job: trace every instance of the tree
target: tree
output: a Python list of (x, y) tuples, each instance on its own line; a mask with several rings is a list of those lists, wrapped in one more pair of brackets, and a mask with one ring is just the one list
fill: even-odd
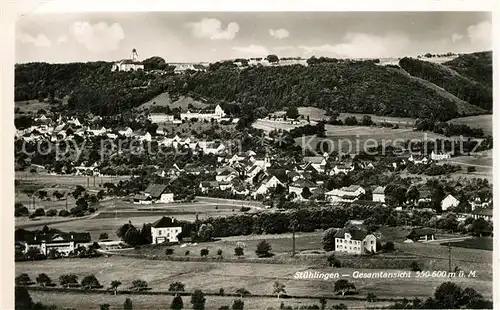
[(411, 271), (415, 272), (422, 271), (422, 270), (419, 265), (418, 262), (414, 261), (413, 260), (410, 264), (410, 267)]
[(125, 310), (132, 310), (133, 308), (132, 302), (130, 298), (126, 298), (124, 303), (123, 308)]
[(200, 251), (200, 255), (201, 257), (205, 257), (208, 256), (209, 252), (209, 250), (205, 248), (206, 249), (201, 249)]
[(358, 124), (357, 118), (354, 116), (349, 116), (351, 117), (346, 117), (344, 121), (345, 125), (350, 126), (354, 126)]
[(146, 281), (142, 280), (134, 280), (132, 283), (132, 289), (136, 291), (142, 291), (147, 289), (148, 285), (148, 283)]
[(183, 309), (183, 301), (181, 296), (177, 295), (173, 298), (170, 308), (171, 309), (178, 310)]
[(237, 247), (234, 249), (235, 255), (236, 256), (243, 256), (244, 254), (244, 249), (241, 247)]
[(337, 233), (337, 229), (333, 228), (328, 228), (330, 229), (325, 230), (322, 240), (323, 248), (326, 251), (331, 251), (335, 250), (335, 234)]
[(434, 298), (441, 308), (448, 309), (454, 309), (460, 307), (460, 301), (462, 297), (462, 289), (456, 284), (452, 282), (444, 282), (437, 288), (434, 294)]
[(78, 282), (78, 277), (74, 274), (64, 274), (59, 277), (59, 279), (60, 285), (64, 287), (68, 287), (71, 285), (77, 284)]
[(212, 234), (213, 236), (214, 229), (212, 224), (202, 224), (199, 229), (198, 232), (198, 236), (200, 239), (200, 241), (210, 241), (212, 238)]
[(24, 286), (32, 284), (32, 281), (28, 274), (24, 273), (21, 274), (15, 278), (15, 281), (16, 285), (20, 285)]
[(284, 284), (277, 281), (273, 283), (273, 294), (277, 294), (278, 300), (280, 297), (280, 295), (281, 293), (286, 294), (285, 288), (286, 286)]
[(172, 248), (167, 248), (165, 251), (165, 255), (166, 255), (168, 256), (173, 254), (174, 253), (174, 249)]
[(17, 310), (21, 310), (32, 309), (34, 304), (32, 299), (26, 287), (22, 286), (15, 286), (15, 309)]
[(109, 237), (107, 233), (105, 232), (101, 233), (99, 236), (99, 240), (104, 240), (109, 239)]
[(305, 199), (309, 199), (310, 196), (312, 196), (312, 194), (309, 188), (308, 187), (304, 187), (301, 193), (301, 196)]
[(179, 282), (174, 282), (169, 285), (169, 289), (168, 290), (172, 292), (181, 292), (185, 291), (185, 285), (183, 283)]
[(334, 285), (334, 291), (336, 292), (340, 292), (342, 295), (343, 296), (351, 290), (355, 290), (356, 288), (352, 282), (351, 284), (348, 280), (344, 279), (339, 279), (341, 280), (336, 281)]
[(33, 215), (38, 217), (39, 216), (45, 216), (45, 210), (42, 208), (38, 208), (34, 211)]
[(373, 125), (373, 120), (372, 122), (371, 116), (366, 115), (365, 114), (362, 118), (361, 124), (364, 126), (369, 126)]
[(263, 240), (258, 243), (256, 251), (257, 256), (262, 258), (263, 257), (267, 257), (271, 256), (270, 250), (271, 252), (271, 247), (267, 241), (265, 240)]
[(327, 301), (325, 297), (320, 297), (319, 300), (321, 306), (321, 310), (324, 310), (326, 307)]
[(94, 274), (86, 276), (81, 280), (81, 286), (87, 289), (89, 289), (96, 288), (101, 286)]
[(411, 202), (414, 203), (417, 201), (418, 201), (420, 194), (416, 186), (411, 186), (407, 192), (406, 193), (406, 200)]
[(46, 212), (46, 216), (52, 217), (57, 215), (58, 214), (57, 210), (53, 209), (51, 209)]
[(395, 250), (395, 247), (393, 242), (391, 241), (387, 241), (382, 247), (383, 250), (389, 252), (391, 252)]
[(267, 60), (271, 63), (274, 63), (279, 62), (279, 58), (278, 56), (274, 54), (271, 54), (267, 56), (266, 59)]
[(235, 299), (232, 306), (232, 310), (243, 310), (244, 308), (244, 302), (242, 300), (238, 299), (236, 301)]
[(40, 249), (36, 247), (29, 247), (27, 251), (26, 252), (25, 256), (29, 259), (35, 260), (34, 259), (41, 254), (40, 251)]
[(368, 293), (367, 296), (367, 301), (370, 302), (375, 302), (376, 300), (377, 299), (375, 294), (373, 293)]
[(330, 267), (334, 267), (338, 268), (341, 267), (341, 261), (336, 258), (335, 254), (332, 253), (332, 254), (328, 256), (327, 261)]
[(114, 295), (117, 295), (118, 289), (119, 286), (123, 283), (117, 280), (113, 280), (110, 284), (111, 289), (114, 291)]
[(293, 106), (289, 106), (286, 112), (286, 116), (287, 118), (296, 119), (300, 116), (299, 112), (297, 107)]
[(195, 310), (204, 310), (205, 308), (205, 302), (206, 300), (203, 293), (200, 289), (196, 289), (191, 296), (191, 300), (192, 308)]
[(218, 257), (221, 259), (222, 259), (222, 255), (223, 253), (222, 249), (218, 249), (217, 252)]
[(36, 282), (41, 285), (45, 287), (52, 284), (52, 280), (51, 279), (47, 274), (43, 273), (40, 273), (36, 279)]
[(19, 205), (16, 204), (14, 213), (15, 217), (28, 216), (29, 216), (29, 211), (27, 207), (21, 204)]
[(236, 294), (240, 295), (240, 298), (244, 298), (243, 297), (251, 294), (247, 289), (243, 288), (240, 288), (236, 290)]
[(106, 304), (101, 304), (99, 305), (100, 309), (101, 310), (109, 310), (110, 308), (110, 304), (104, 303)]

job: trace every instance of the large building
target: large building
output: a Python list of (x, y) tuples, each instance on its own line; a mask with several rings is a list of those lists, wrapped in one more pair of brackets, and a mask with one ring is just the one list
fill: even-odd
[(136, 49), (133, 49), (131, 55), (129, 59), (124, 59), (114, 63), (111, 69), (111, 71), (131, 71), (144, 70), (144, 65), (138, 59), (138, 55)]
[(369, 234), (365, 231), (360, 229), (350, 229), (352, 230), (340, 229), (335, 235), (335, 251), (361, 255), (370, 252), (377, 252), (376, 243), (376, 238), (373, 234)]
[(181, 116), (180, 116), (182, 120), (189, 119), (208, 120), (215, 119), (213, 120), (218, 120), (222, 118), (226, 115), (225, 111), (219, 106), (221, 105), (217, 105), (214, 109), (206, 109), (198, 111), (191, 111), (189, 110), (185, 113), (181, 113)]
[(166, 123), (173, 122), (174, 120), (174, 115), (170, 115), (165, 113), (151, 113), (148, 118), (150, 119), (152, 123)]
[(334, 189), (331, 191), (325, 193), (325, 199), (333, 203), (338, 202), (352, 202), (359, 199), (362, 195), (366, 193), (366, 192), (361, 186), (357, 185), (352, 185), (348, 187), (344, 187), (340, 189)]
[(90, 245), (91, 239), (90, 233), (86, 232), (82, 233), (72, 232), (66, 233), (61, 232), (57, 233), (34, 233), (25, 235), (24, 240), (20, 242), (24, 247), (23, 253), (27, 253), (29, 248), (35, 248), (39, 250), (41, 254), (48, 255), (51, 250), (55, 250), (64, 256), (66, 256), (80, 246), (86, 246)]
[(161, 219), (155, 222), (151, 226), (152, 244), (156, 244), (168, 242), (171, 243), (179, 242), (178, 236), (182, 232), (182, 228), (180, 224), (174, 219), (169, 217), (162, 217)]

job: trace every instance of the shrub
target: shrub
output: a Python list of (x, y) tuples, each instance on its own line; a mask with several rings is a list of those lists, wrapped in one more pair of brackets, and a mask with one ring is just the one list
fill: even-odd
[(387, 252), (391, 252), (395, 250), (395, 247), (393, 242), (389, 241), (385, 243), (384, 243), (382, 247), (383, 250)]
[(16, 204), (14, 212), (15, 217), (28, 216), (29, 216), (29, 212), (28, 208), (21, 204), (20, 205)]
[(107, 233), (105, 232), (101, 233), (99, 236), (99, 240), (104, 240), (109, 239), (109, 237)]
[(240, 210), (242, 212), (246, 212), (252, 209), (249, 207), (242, 206)]
[(168, 255), (172, 255), (174, 253), (174, 249), (172, 248), (168, 248), (165, 250), (165, 254)]
[(273, 255), (270, 253), (271, 249), (271, 247), (267, 241), (265, 240), (263, 240), (259, 242), (257, 246), (256, 253), (258, 257), (268, 257)]
[(200, 255), (201, 257), (205, 257), (208, 256), (209, 252), (209, 250), (207, 249), (201, 249), (200, 251)]
[(64, 217), (70, 216), (70, 212), (64, 209), (63, 209), (59, 211), (59, 216)]
[(244, 249), (241, 247), (236, 247), (234, 250), (236, 256), (243, 256), (244, 254)]
[(185, 256), (186, 256), (190, 255), (190, 251), (188, 250), (186, 251), (185, 252)]
[(52, 217), (57, 215), (57, 210), (53, 209), (49, 210), (48, 210), (46, 214), (48, 216)]
[(422, 270), (419, 265), (418, 262), (414, 261), (413, 260), (410, 264), (410, 267), (411, 271), (415, 272), (422, 271)]
[(169, 285), (169, 289), (168, 290), (172, 292), (184, 292), (185, 290), (185, 285), (183, 283), (179, 282), (174, 282)]
[(38, 208), (34, 211), (33, 215), (36, 216), (45, 216), (45, 210), (42, 208)]
[(341, 263), (336, 257), (334, 254), (331, 254), (331, 255), (327, 257), (327, 261), (330, 267), (334, 267), (338, 268), (341, 267)]

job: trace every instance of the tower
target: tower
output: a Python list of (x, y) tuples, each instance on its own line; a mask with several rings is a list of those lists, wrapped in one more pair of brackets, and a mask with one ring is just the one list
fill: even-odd
[(138, 55), (136, 49), (134, 48), (131, 53), (131, 55), (130, 59), (135, 62), (136, 61), (138, 61)]

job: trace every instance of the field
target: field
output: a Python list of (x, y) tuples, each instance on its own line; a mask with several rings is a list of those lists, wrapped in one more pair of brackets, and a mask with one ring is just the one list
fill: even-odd
[(15, 109), (19, 108), (19, 112), (30, 113), (36, 113), (37, 111), (42, 109), (48, 112), (52, 104), (44, 102), (41, 102), (37, 100), (29, 100), (27, 101), (21, 101), (15, 102), (15, 106), (14, 104)]
[[(159, 295), (155, 296), (141, 295), (126, 295), (82, 294), (72, 293), (64, 294), (49, 292), (38, 292), (34, 291), (29, 293), (35, 302), (41, 302), (48, 305), (55, 304), (65, 308), (86, 310), (87, 309), (98, 309), (99, 305), (105, 303), (110, 304), (110, 310), (122, 310), (125, 299), (130, 297), (134, 309), (145, 310), (168, 309), (172, 301), (172, 296)], [(271, 308), (279, 309), (280, 304), (283, 300), (285, 306), (292, 306), (311, 305), (313, 304), (320, 305), (318, 299), (290, 299), (264, 298), (243, 298), (245, 309), (256, 310), (262, 310)], [(365, 309), (369, 307), (390, 305), (386, 302), (368, 303), (364, 301), (353, 301), (349, 300), (343, 301), (334, 300), (336, 301), (328, 300), (327, 307), (336, 304), (344, 303), (350, 309)], [(206, 296), (206, 309), (218, 309), (223, 306), (231, 306), (236, 297)], [(182, 297), (185, 309), (191, 309), (190, 298), (189, 296)]]
[(121, 180), (125, 180), (130, 179), (131, 176), (106, 176), (98, 177), (78, 175), (52, 175), (45, 173), (38, 173), (32, 174), (26, 171), (16, 171), (15, 174), (15, 179), (21, 181), (21, 182), (32, 183), (48, 186), (55, 186), (68, 188), (69, 187), (75, 187), (76, 185), (80, 185), (89, 188), (100, 188), (98, 186), (108, 182), (113, 183), (117, 183)]
[[(39, 273), (44, 272), (55, 281), (61, 274), (74, 273), (80, 278), (94, 273), (102, 285), (107, 288), (113, 279), (121, 281), (123, 290), (129, 288), (133, 280), (140, 279), (147, 281), (152, 291), (159, 291), (168, 290), (169, 284), (179, 280), (186, 285), (186, 291), (191, 291), (200, 287), (204, 292), (217, 293), (221, 287), (228, 293), (233, 293), (239, 288), (245, 288), (253, 294), (272, 294), (272, 286), (275, 281), (280, 281), (286, 285), (287, 294), (294, 296), (314, 297), (325, 296), (335, 297), (333, 287), (335, 280), (311, 279), (294, 279), (295, 272), (309, 271), (326, 273), (337, 272), (347, 278), (354, 283), (361, 296), (365, 296), (370, 292), (379, 297), (403, 297), (412, 298), (416, 296), (426, 297), (432, 294), (436, 286), (444, 282), (444, 278), (422, 278), (415, 282), (415, 277), (403, 278), (381, 279), (369, 278), (361, 279), (352, 277), (353, 271), (364, 272), (371, 272), (388, 271), (373, 269), (329, 268), (305, 265), (285, 264), (266, 264), (211, 262), (189, 262), (148, 260), (115, 256), (90, 259), (63, 259), (16, 263), (16, 275), (26, 273), (34, 279)], [(471, 286), (486, 296), (491, 298), (492, 282), (484, 279), (481, 275), (475, 278), (456, 278), (455, 281), (463, 286)], [(399, 270), (390, 270), (395, 272)]]
[[(266, 119), (257, 119), (252, 125), (253, 128), (264, 130), (265, 132), (269, 132), (275, 130), (280, 130), (289, 131), (293, 129), (307, 125), (307, 122), (299, 124), (292, 124), (291, 121), (277, 121)], [(317, 122), (311, 121), (310, 125), (315, 125), (316, 123)]]
[(459, 118), (456, 118), (449, 121), (450, 123), (459, 124), (464, 124), (469, 126), (473, 128), (482, 128), (485, 134), (490, 135), (494, 134), (493, 133), (493, 116), (491, 115), (479, 115), (475, 116), (471, 116)]
[(458, 242), (451, 242), (451, 246), (454, 247), (458, 247), (476, 249), (484, 250), (493, 251), (493, 240), (492, 238), (488, 238), (484, 237), (486, 238), (481, 238), (469, 239)]
[(195, 108), (204, 108), (208, 105), (200, 101), (194, 100), (193, 98), (181, 96), (178, 100), (174, 101), (170, 98), (169, 94), (165, 92), (148, 101), (144, 103), (135, 109), (142, 110), (147, 109), (156, 106), (165, 107), (169, 106), (170, 108), (174, 108), (179, 107), (183, 110), (187, 110), (189, 105), (191, 105)]
[(374, 127), (354, 126), (343, 126), (325, 125), (327, 138), (309, 136), (299, 137), (295, 139), (297, 145), (305, 146), (312, 151), (316, 151), (316, 146), (319, 142), (324, 140), (323, 145), (323, 149), (331, 152), (332, 150), (339, 151), (346, 153), (356, 153), (378, 145), (393, 146), (402, 144), (405, 140), (414, 140), (422, 141), (440, 139), (446, 138), (444, 136), (429, 132), (414, 131), (410, 129), (395, 129)]

